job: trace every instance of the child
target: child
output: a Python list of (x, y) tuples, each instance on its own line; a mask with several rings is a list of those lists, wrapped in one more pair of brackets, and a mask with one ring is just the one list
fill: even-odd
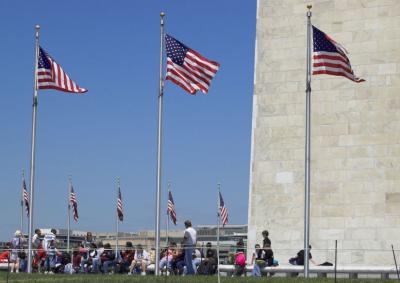
[(244, 274), (246, 265), (246, 258), (244, 253), (244, 249), (243, 249), (240, 244), (240, 248), (238, 248), (236, 253), (235, 256), (235, 267), (234, 276), (240, 276)]
[(57, 251), (55, 245), (55, 240), (50, 240), (47, 245), (46, 257), (45, 264), (45, 271), (46, 275), (48, 273), (53, 274), (55, 269), (56, 263), (56, 259)]

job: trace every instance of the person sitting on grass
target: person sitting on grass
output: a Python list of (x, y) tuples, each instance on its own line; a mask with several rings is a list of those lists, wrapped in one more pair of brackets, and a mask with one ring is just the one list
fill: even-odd
[(95, 250), (95, 254), (92, 254), (92, 268), (91, 272), (94, 273), (98, 273), (101, 263), (101, 255), (102, 255), (104, 251), (104, 247), (102, 242), (99, 242), (97, 245), (93, 243), (93, 249)]
[(198, 274), (205, 275), (212, 275), (216, 273), (217, 265), (217, 252), (216, 250), (212, 248), (212, 244), (209, 241), (206, 245), (207, 250), (206, 248), (205, 258), (203, 258), (198, 269)]
[(121, 251), (121, 259), (119, 263), (120, 268), (119, 271), (120, 273), (124, 273), (129, 271), (129, 268), (134, 258), (135, 252), (133, 248), (132, 242), (128, 241), (127, 243), (126, 241), (125, 249), (122, 253)]
[(183, 273), (185, 264), (184, 257), (183, 243), (181, 243), (179, 248), (176, 246), (172, 247), (172, 257), (173, 257), (171, 265), (172, 272), (177, 275), (182, 275)]
[(111, 249), (111, 245), (108, 243), (107, 242), (104, 246), (104, 251), (101, 256), (102, 268), (102, 272), (103, 274), (107, 274), (109, 272), (109, 268), (110, 268), (114, 269), (115, 263), (115, 254), (113, 250)]
[(234, 267), (235, 265), (235, 270), (233, 276), (241, 276), (244, 274), (246, 265), (246, 259), (243, 240), (239, 240), (237, 244), (237, 251), (235, 255), (235, 262)]
[(259, 244), (256, 244), (255, 246), (255, 250), (253, 253), (252, 257), (252, 261), (251, 263), (253, 266), (252, 276), (259, 277), (261, 277), (262, 273), (261, 274), (261, 269), (266, 266), (265, 254), (265, 250), (261, 248)]
[(135, 253), (134, 258), (130, 266), (130, 269), (129, 274), (133, 274), (133, 271), (137, 272), (141, 272), (141, 275), (146, 275), (147, 267), (150, 263), (150, 258), (148, 252), (144, 250), (141, 244), (138, 244)]
[(76, 251), (73, 251), (72, 255), (73, 255), (72, 259), (72, 263), (73, 273), (77, 273), (79, 271), (80, 267), (81, 260), (81, 256), (79, 252), (75, 250)]
[(204, 256), (200, 250), (200, 249), (195, 248), (192, 254), (192, 265), (193, 269), (195, 272), (196, 275), (197, 273), (198, 268), (202, 261)]
[(172, 243), (171, 243), (163, 253), (163, 255), (159, 263), (160, 270), (163, 271), (164, 267), (166, 270), (166, 274), (168, 275), (170, 274), (172, 259), (173, 261), (173, 248), (176, 247), (176, 243), (174, 242)]

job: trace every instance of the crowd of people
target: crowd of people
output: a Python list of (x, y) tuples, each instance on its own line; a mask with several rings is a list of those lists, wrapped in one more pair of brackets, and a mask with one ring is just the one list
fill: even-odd
[[(54, 228), (43, 236), (40, 229), (36, 229), (32, 241), (33, 258), (32, 265), (32, 271), (48, 274), (57, 273), (99, 273), (108, 274), (113, 273), (147, 275), (150, 264), (156, 264), (156, 253), (154, 247), (148, 251), (140, 244), (135, 246), (129, 241), (122, 247), (114, 250), (109, 243), (95, 242), (91, 232), (87, 232), (85, 239), (78, 249), (74, 249), (72, 254), (64, 250), (57, 249), (57, 232)], [(181, 243), (171, 242), (166, 248), (161, 251), (159, 261), (159, 269), (161, 273), (168, 275), (212, 275), (217, 272), (218, 264), (218, 256), (217, 251), (209, 241), (204, 248), (197, 247), (197, 233), (189, 220), (187, 220), (183, 237)], [(243, 240), (239, 240), (236, 245), (236, 251), (233, 258), (234, 269), (233, 276), (242, 276), (246, 271), (246, 264), (253, 265), (252, 275), (258, 277), (262, 275), (262, 268), (268, 266), (279, 266), (278, 262), (274, 257), (268, 231), (262, 231), (263, 241), (262, 245), (256, 244), (251, 260), (247, 262), (245, 248)], [(0, 254), (0, 261), (5, 260), (9, 262), (10, 272), (25, 272), (27, 268), (27, 254), (25, 250), (27, 242), (21, 232), (17, 230), (11, 242), (7, 244), (5, 251)], [(304, 265), (304, 251), (300, 251), (297, 256), (289, 260), (290, 264)], [(312, 257), (310, 252), (309, 258), (314, 263)], [(270, 276), (275, 275), (271, 271)]]

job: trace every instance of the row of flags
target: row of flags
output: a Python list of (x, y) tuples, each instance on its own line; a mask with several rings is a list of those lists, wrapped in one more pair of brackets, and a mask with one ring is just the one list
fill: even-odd
[[(197, 52), (191, 49), (171, 36), (167, 34), (165, 36), (165, 42), (167, 58), (167, 71), (165, 79), (173, 82), (191, 94), (195, 94), (199, 90), (204, 93), (207, 93), (212, 79), (219, 69), (219, 63), (209, 60)], [(39, 49), (37, 68), (37, 89), (51, 89), (73, 93), (86, 93), (88, 90), (79, 86), (71, 79), (57, 62), (41, 47)]]
[[(167, 210), (167, 214), (175, 226), (177, 222), (177, 214), (175, 208), (175, 204), (173, 198), (172, 193), (169, 189), (168, 195)], [(220, 217), (222, 225), (224, 226), (229, 223), (228, 222), (228, 212), (227, 207), (226, 207), (221, 193), (219, 191), (219, 202), (218, 200), (219, 205), (218, 212), (218, 216)]]
[[(211, 81), (219, 69), (220, 64), (214, 61), (208, 59), (171, 36), (167, 34), (165, 36), (165, 43), (167, 59), (167, 65), (166, 80), (169, 80), (191, 94), (195, 94), (199, 90), (204, 93), (208, 92)], [(313, 32), (313, 75), (325, 74), (339, 76), (343, 76), (355, 82), (362, 82), (366, 80), (356, 77), (351, 66), (350, 61), (346, 55), (348, 53), (345, 48), (315, 26), (312, 26)], [(38, 89), (53, 89), (66, 92), (77, 93), (84, 93), (88, 90), (80, 87), (67, 75), (59, 64), (40, 46), (37, 67), (37, 85)]]
[[(70, 208), (72, 208), (73, 216), (74, 221), (77, 222), (79, 218), (78, 209), (78, 204), (76, 195), (72, 184), (70, 185), (69, 202)], [(22, 186), (22, 205), (25, 206), (26, 211), (28, 218), (29, 216), (29, 197), (26, 185), (25, 179), (23, 179)], [(120, 188), (118, 188), (117, 208), (117, 212), (119, 220), (122, 221), (124, 216), (123, 212), (123, 208), (121, 192)]]
[[(74, 222), (77, 222), (79, 218), (78, 209), (78, 204), (76, 195), (72, 184), (71, 183), (69, 198), (69, 204), (72, 209)], [(174, 199), (173, 198), (172, 193), (169, 189), (168, 195), (167, 208), (167, 213), (171, 220), (175, 226), (177, 223), (177, 215), (175, 207)], [(222, 225), (225, 226), (228, 222), (228, 211), (226, 207), (221, 193), (219, 191), (219, 213), (221, 220)], [(119, 221), (123, 222), (124, 216), (122, 197), (121, 190), (122, 189), (118, 188), (117, 207), (117, 213)], [(25, 179), (23, 179), (23, 194), (24, 202), (26, 209), (28, 217), (29, 215), (29, 202), (28, 193), (26, 187)]]

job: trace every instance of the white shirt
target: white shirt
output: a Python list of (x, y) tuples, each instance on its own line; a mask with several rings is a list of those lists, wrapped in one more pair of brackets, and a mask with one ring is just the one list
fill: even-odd
[(52, 233), (51, 233), (44, 235), (43, 244), (43, 248), (46, 252), (48, 247), (48, 246), (51, 241), (54, 240), (54, 241), (56, 240), (56, 236)]
[(197, 233), (195, 229), (191, 227), (187, 227), (189, 228), (185, 229), (184, 236), (184, 244), (189, 245), (196, 245), (197, 241)]
[(138, 253), (136, 250), (134, 257), (134, 260), (143, 260), (149, 262), (150, 262), (150, 258), (148, 253), (146, 252), (148, 251), (142, 250), (142, 253)]
[(38, 248), (38, 247), (40, 243), (40, 239), (38, 234), (35, 234), (32, 238), (32, 243), (34, 248)]

